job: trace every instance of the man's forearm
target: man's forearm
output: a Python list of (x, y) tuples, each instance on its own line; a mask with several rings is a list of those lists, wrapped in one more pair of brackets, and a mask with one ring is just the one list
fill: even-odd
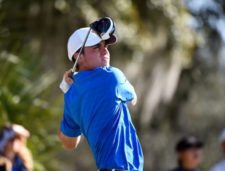
[(137, 101), (137, 97), (136, 97), (130, 102), (134, 107), (136, 105)]
[(64, 148), (68, 150), (72, 150), (76, 149), (80, 141), (81, 137), (82, 136), (74, 137), (70, 137), (66, 136), (60, 131), (58, 131), (58, 136), (61, 142), (62, 143)]

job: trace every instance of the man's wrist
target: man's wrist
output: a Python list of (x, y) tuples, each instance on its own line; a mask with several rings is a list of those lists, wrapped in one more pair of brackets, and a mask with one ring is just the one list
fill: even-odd
[(68, 84), (63, 78), (62, 83), (61, 81), (59, 88), (60, 86), (60, 89), (64, 92), (62, 93), (66, 93), (69, 89), (71, 85), (72, 84)]

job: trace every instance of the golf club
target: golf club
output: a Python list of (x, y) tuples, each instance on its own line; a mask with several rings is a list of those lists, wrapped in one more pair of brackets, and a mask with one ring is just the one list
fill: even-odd
[(79, 52), (78, 57), (77, 57), (72, 69), (72, 73), (74, 73), (76, 71), (76, 67), (79, 59), (84, 47), (85, 47), (86, 42), (91, 31), (91, 26), (90, 29), (89, 29), (84, 41)]
[[(79, 52), (78, 55), (77, 59), (75, 61), (73, 66), (71, 75), (71, 79), (73, 79), (72, 75), (76, 72), (78, 62), (80, 58), (81, 54), (82, 53), (84, 52), (84, 48), (89, 36), (91, 32), (92, 31), (96, 33), (101, 39), (106, 41), (107, 44), (110, 44), (115, 43), (117, 38), (116, 37), (114, 34), (115, 30), (115, 24), (112, 19), (108, 17), (105, 17), (98, 20), (97, 20), (90, 24), (90, 28), (88, 31), (86, 36), (85, 37), (84, 42), (83, 42)], [(70, 87), (70, 84), (69, 84), (63, 79), (59, 86), (61, 90), (65, 93), (67, 92)]]

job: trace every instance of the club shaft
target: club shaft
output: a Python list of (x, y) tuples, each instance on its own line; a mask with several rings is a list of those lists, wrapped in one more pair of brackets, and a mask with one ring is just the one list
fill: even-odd
[(84, 41), (78, 54), (78, 57), (77, 57), (72, 69), (73, 74), (76, 70), (76, 67), (79, 60), (81, 54), (84, 48), (87, 41), (89, 35), (91, 31), (91, 28), (89, 29)]

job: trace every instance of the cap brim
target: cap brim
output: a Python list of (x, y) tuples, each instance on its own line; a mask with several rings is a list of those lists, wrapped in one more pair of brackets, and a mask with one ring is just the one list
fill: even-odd
[(195, 142), (197, 143), (189, 144), (184, 145), (186, 146), (176, 148), (176, 151), (179, 152), (185, 151), (191, 149), (202, 149), (204, 146), (205, 145), (201, 142)]
[(197, 142), (196, 145), (195, 143), (193, 147), (198, 148), (203, 148), (204, 146), (205, 145), (201, 142)]
[(116, 43), (117, 41), (117, 37), (115, 35), (111, 35), (109, 39), (105, 40), (105, 42), (107, 45), (111, 45)]

